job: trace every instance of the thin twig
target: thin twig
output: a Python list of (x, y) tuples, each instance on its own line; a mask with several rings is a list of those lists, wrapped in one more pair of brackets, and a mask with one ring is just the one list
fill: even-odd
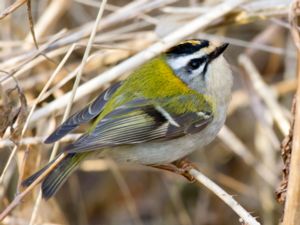
[(33, 41), (36, 48), (37, 49), (39, 48), (36, 37), (35, 32), (33, 19), (32, 14), (31, 0), (27, 0), (27, 12), (30, 28), (31, 36)]
[(22, 192), (14, 198), (14, 199), (5, 209), (0, 215), (0, 222), (19, 204), (20, 204), (22, 199), (39, 183), (58, 165), (64, 158), (65, 156), (65, 154), (61, 154), (59, 158), (50, 166), (29, 186)]
[(11, 5), (4, 10), (0, 15), (0, 20), (4, 18), (13, 12), (24, 4), (27, 0), (18, 0), (16, 1)]
[[(37, 136), (33, 137), (26, 137), (20, 140), (18, 144), (19, 146), (26, 145), (35, 145), (42, 144), (46, 138), (45, 136)], [(60, 142), (68, 142), (76, 140), (81, 135), (79, 134), (68, 134), (61, 139), (60, 138)], [(0, 140), (0, 151), (4, 149), (4, 147), (13, 147), (15, 146), (14, 142), (9, 139), (3, 139), (5, 140)]]
[(202, 184), (206, 187), (216, 195), (225, 203), (238, 215), (239, 215), (242, 220), (242, 222), (248, 225), (260, 225), (260, 223), (256, 221), (256, 219), (250, 215), (250, 213), (245, 210), (239, 203), (235, 201), (233, 197), (226, 192), (220, 187), (215, 183), (199, 171), (193, 168), (188, 171), (190, 175), (194, 177), (198, 182)]
[(31, 36), (34, 38), (34, 42), (38, 41), (42, 37), (52, 29), (53, 25), (56, 25), (58, 20), (61, 19), (62, 15), (69, 9), (69, 6), (71, 2), (70, 0), (66, 0), (62, 1), (58, 0), (52, 0), (45, 11), (44, 11), (42, 15), (39, 19), (34, 28), (32, 26), (31, 30), (34, 31), (32, 30), (36, 31), (31, 35), (30, 32), (25, 39), (25, 41), (29, 41), (31, 40)]

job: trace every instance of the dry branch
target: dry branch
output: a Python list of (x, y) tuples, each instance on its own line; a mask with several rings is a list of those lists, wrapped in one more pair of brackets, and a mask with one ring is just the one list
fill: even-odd
[[(66, 0), (62, 1), (58, 0), (52, 0), (44, 13), (37, 23), (34, 28), (35, 32), (35, 37), (37, 41), (37, 43), (40, 39), (42, 37), (47, 33), (51, 31), (53, 26), (61, 19), (61, 17), (65, 12), (68, 8), (71, 2), (70, 0)], [(30, 32), (25, 39), (26, 43), (32, 39)]]
[(300, 10), (300, 0), (294, 0), (291, 6), (290, 15), (291, 26), (292, 25), (291, 31), (298, 53), (298, 66), (297, 70), (298, 86), (296, 96), (296, 101), (295, 122), (293, 134), (292, 150), (291, 157), (290, 170), (288, 181), (288, 186), (285, 207), (283, 222), (283, 225), (294, 225), (299, 224), (300, 212), (300, 159), (300, 38), (297, 21)]
[(239, 203), (234, 200), (232, 196), (227, 193), (220, 187), (199, 171), (193, 168), (189, 170), (189, 174), (193, 176), (198, 182), (202, 184), (210, 190), (216, 195), (232, 209), (235, 213), (241, 217), (243, 223), (247, 224), (248, 225), (260, 225), (260, 223), (256, 221), (256, 219), (250, 215), (250, 213), (245, 210)]
[(26, 4), (24, 3), (28, 0), (16, 0), (13, 4), (6, 8), (0, 15), (0, 20), (4, 18), (15, 11), (16, 10), (24, 4)]

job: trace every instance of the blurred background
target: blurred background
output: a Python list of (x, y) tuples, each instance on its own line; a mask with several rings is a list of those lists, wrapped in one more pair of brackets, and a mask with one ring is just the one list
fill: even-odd
[[(226, 124), (216, 140), (208, 146), (187, 157), (196, 164), (202, 172), (222, 187), (264, 225), (278, 224), (282, 216), (287, 170), (282, 179), (283, 158), (289, 162), (289, 154), (281, 150), (281, 142), (288, 134), (292, 117), (291, 108), (296, 86), (296, 48), (291, 37), (288, 19), (290, 0), (249, 0), (188, 38), (202, 38), (231, 43), (225, 54), (234, 72), (234, 90)], [(55, 103), (72, 89), (101, 2), (97, 0), (55, 0), (31, 1), (31, 22), (34, 26), (37, 47), (33, 41), (27, 5), (23, 1), (1, 0), (0, 5), (0, 90), (0, 205), (1, 212), (21, 189), (20, 181), (48, 162), (53, 146), (43, 144), (43, 140), (61, 123), (67, 101), (60, 105)], [(2, 223), (14, 225), (30, 224), (99, 225), (108, 224), (163, 225), (210, 225), (241, 224), (237, 215), (210, 191), (197, 183), (190, 183), (180, 176), (142, 166), (128, 165), (118, 165), (106, 160), (85, 161), (55, 196), (47, 201), (38, 201), (39, 187), (35, 188)], [(132, 1), (108, 0), (91, 51), (84, 69), (80, 86), (153, 44), (194, 19), (229, 1), (213, 0), (139, 0)], [(83, 95), (81, 99), (73, 103), (71, 113), (80, 109), (112, 83), (101, 84), (97, 91)], [(78, 137), (87, 127), (83, 126), (61, 141), (60, 148)], [(29, 111), (36, 104), (36, 108), (25, 134), (20, 135)], [(37, 103), (36, 99), (56, 70), (57, 74)], [(73, 45), (76, 44), (64, 66), (58, 66)], [(289, 139), (285, 139), (283, 150), (289, 149)], [(125, 73), (120, 79), (124, 79), (129, 73)], [(14, 9), (6, 11), (9, 6)]]

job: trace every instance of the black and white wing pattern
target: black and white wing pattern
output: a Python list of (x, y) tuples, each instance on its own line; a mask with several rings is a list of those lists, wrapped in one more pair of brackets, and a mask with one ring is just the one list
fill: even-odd
[[(169, 111), (168, 104), (162, 104), (166, 101), (170, 101), (169, 97), (168, 99), (161, 99), (155, 102), (151, 100), (147, 100), (143, 99), (135, 100), (117, 108), (106, 116), (95, 126), (94, 130), (89, 133), (83, 135), (75, 142), (69, 145), (64, 149), (66, 152), (73, 153), (84, 152), (98, 150), (105, 147), (110, 147), (120, 145), (127, 145), (153, 141), (168, 140), (182, 136), (199, 132), (207, 126), (213, 119), (213, 115), (209, 104), (201, 108), (201, 111), (193, 112), (176, 113)], [(186, 97), (183, 101), (192, 101), (193, 98)]]
[(121, 82), (117, 82), (103, 92), (95, 99), (88, 105), (80, 111), (76, 113), (71, 116), (56, 129), (44, 142), (45, 143), (51, 143), (55, 142), (80, 125), (89, 121), (96, 117), (101, 112), (103, 108), (106, 103), (117, 89), (121, 86)]

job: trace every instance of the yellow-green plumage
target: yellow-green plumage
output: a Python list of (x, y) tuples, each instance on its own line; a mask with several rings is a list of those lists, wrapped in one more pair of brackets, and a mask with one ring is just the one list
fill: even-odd
[[(170, 113), (181, 114), (187, 112), (199, 112), (208, 107), (213, 110), (215, 108), (213, 102), (209, 96), (205, 96), (197, 91), (190, 88), (179, 78), (175, 75), (172, 69), (166, 62), (164, 54), (151, 60), (143, 65), (131, 74), (120, 88), (113, 94), (111, 98), (106, 104), (104, 109), (94, 122), (89, 131), (92, 132), (98, 123), (108, 114), (118, 107), (127, 103), (135, 99), (141, 98), (145, 99), (158, 101), (161, 99), (169, 97), (174, 97), (164, 103)], [(194, 101), (184, 101), (180, 102), (180, 98), (188, 95), (193, 96)], [(208, 102), (210, 106), (207, 106)]]

